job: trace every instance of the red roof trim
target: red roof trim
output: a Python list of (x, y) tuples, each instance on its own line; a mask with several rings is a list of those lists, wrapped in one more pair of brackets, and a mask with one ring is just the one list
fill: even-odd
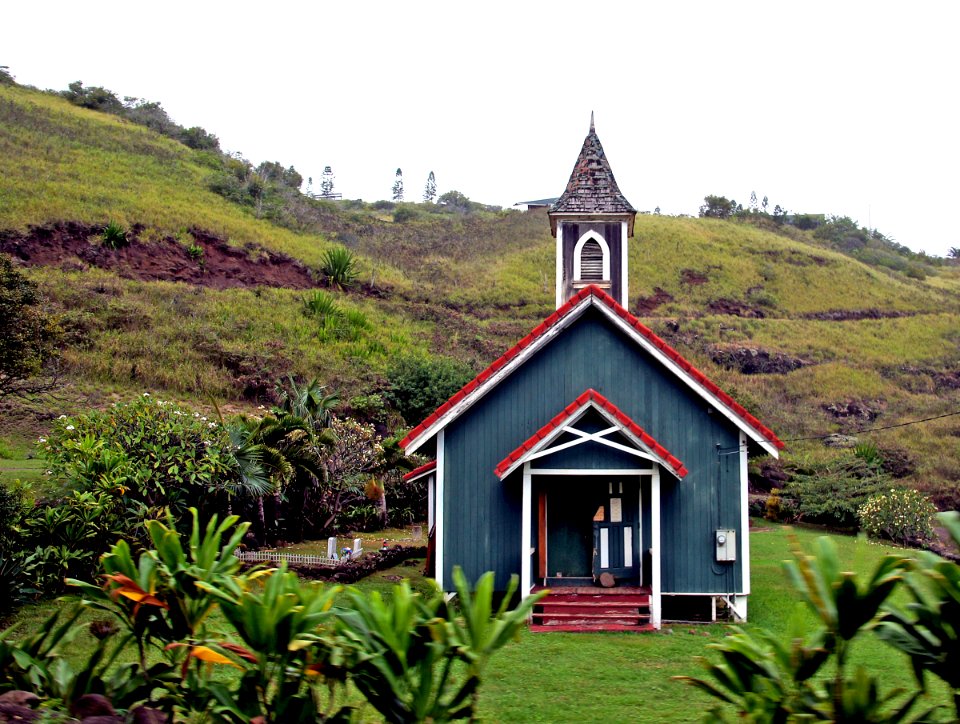
[(610, 414), (625, 428), (645, 445), (652, 450), (655, 455), (672, 468), (678, 478), (683, 478), (688, 472), (683, 463), (660, 444), (656, 440), (605, 397), (595, 390), (589, 388), (499, 463), (493, 471), (500, 479), (519, 460), (539, 443), (563, 425), (573, 416), (584, 408), (591, 401)]
[(407, 473), (402, 478), (404, 482), (408, 482), (425, 474), (434, 471), (438, 465), (435, 460), (422, 465)]
[(603, 290), (595, 285), (589, 285), (581, 290), (493, 363), (408, 433), (399, 444), (404, 449), (442, 417), (446, 412), (472, 392), (523, 350), (553, 327), (584, 300), (591, 295), (603, 303), (694, 379), (700, 385), (716, 397), (732, 412), (778, 449), (785, 447), (773, 431), (764, 425), (705, 375), (618, 303)]

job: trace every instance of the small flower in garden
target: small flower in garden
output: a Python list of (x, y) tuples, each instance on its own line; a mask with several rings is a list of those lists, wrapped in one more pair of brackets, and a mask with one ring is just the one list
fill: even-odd
[(70, 424), (71, 425), (67, 425), (65, 429), (69, 431), (75, 430), (75, 429), (74, 425)]
[(38, 443), (45, 443), (47, 438), (41, 437), (39, 438), (38, 439)]
[(198, 412), (194, 412), (193, 416), (195, 417), (193, 418), (199, 418), (200, 416)]
[(209, 422), (208, 425), (209, 428), (214, 428), (216, 427), (216, 423), (214, 422)]
[(151, 393), (145, 392), (143, 394), (144, 397), (149, 397)]

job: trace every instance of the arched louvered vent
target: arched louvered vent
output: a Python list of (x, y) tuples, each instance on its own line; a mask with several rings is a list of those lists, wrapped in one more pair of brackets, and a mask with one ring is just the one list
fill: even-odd
[(600, 281), (603, 280), (603, 252), (599, 243), (594, 239), (589, 239), (583, 244), (580, 254), (580, 280)]

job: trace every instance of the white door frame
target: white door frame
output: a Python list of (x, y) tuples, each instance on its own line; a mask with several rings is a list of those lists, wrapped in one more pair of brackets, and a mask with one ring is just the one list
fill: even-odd
[[(555, 476), (587, 476), (634, 477), (651, 476), (650, 506), (651, 510), (651, 561), (650, 570), (651, 592), (651, 624), (659, 629), (661, 625), (661, 586), (660, 493), (660, 465), (645, 469), (562, 469), (532, 468), (530, 462), (524, 462), (523, 467), (521, 528), (521, 598), (530, 596), (533, 585), (533, 557), (536, 551), (532, 541), (532, 484), (534, 475)], [(642, 515), (643, 501), (641, 485), (639, 497), (639, 546), (641, 571), (643, 551)]]

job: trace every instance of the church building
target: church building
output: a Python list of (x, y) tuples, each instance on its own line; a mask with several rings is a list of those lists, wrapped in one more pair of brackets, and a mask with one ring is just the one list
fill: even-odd
[(714, 617), (719, 606), (745, 621), (751, 580), (746, 467), (750, 453), (776, 455), (783, 445), (776, 435), (628, 311), (628, 249), (636, 212), (619, 189), (592, 122), (565, 190), (547, 214), (556, 243), (556, 311), (412, 430), (401, 443), (405, 451), (429, 456), (433, 460), (406, 477), (427, 477), (436, 579), (444, 590), (453, 590), (451, 568), (461, 565), (470, 581), (491, 569), (504, 590), (512, 573), (519, 576), (522, 596), (545, 587), (552, 591), (533, 614), (532, 627), (539, 630), (640, 630), (659, 627), (664, 620)]

